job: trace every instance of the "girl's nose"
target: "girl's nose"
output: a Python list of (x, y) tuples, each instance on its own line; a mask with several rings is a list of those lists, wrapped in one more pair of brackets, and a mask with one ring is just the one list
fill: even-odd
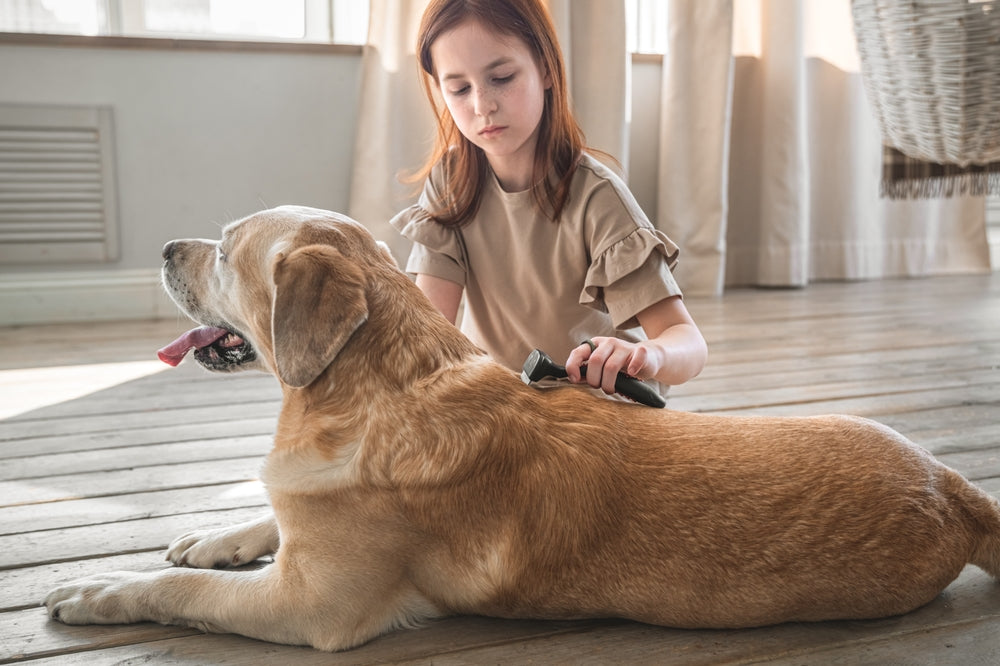
[(496, 111), (497, 106), (495, 97), (490, 89), (480, 89), (476, 91), (475, 103), (477, 115), (486, 116)]

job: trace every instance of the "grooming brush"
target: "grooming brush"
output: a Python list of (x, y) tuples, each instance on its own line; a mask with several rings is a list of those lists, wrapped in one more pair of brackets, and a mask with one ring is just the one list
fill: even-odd
[[(521, 378), (526, 385), (546, 378), (562, 379), (568, 376), (565, 366), (556, 364), (551, 357), (541, 350), (535, 349), (530, 353), (523, 366)], [(662, 408), (666, 405), (665, 399), (651, 387), (643, 382), (620, 371), (615, 382), (615, 391), (620, 394), (636, 402), (653, 407)], [(580, 367), (582, 376), (586, 377), (586, 364)]]

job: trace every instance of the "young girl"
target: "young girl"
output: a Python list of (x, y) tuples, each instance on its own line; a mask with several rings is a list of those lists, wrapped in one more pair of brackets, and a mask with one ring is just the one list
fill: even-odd
[[(564, 65), (552, 21), (541, 0), (432, 0), (422, 17), (417, 46), (425, 89), (438, 119), (438, 143), (421, 175), (427, 178), (419, 202), (396, 216), (391, 223), (415, 244), (406, 268), (435, 306), (454, 323), (464, 291), (466, 302), (461, 330), (498, 361), (518, 371), (532, 349), (540, 348), (557, 359), (565, 358), (571, 382), (584, 381), (611, 394), (618, 371), (669, 386), (689, 380), (701, 371), (708, 355), (705, 341), (683, 302), (670, 270), (677, 261), (678, 247), (650, 224), (622, 180), (585, 150), (584, 137), (570, 110)], [(581, 380), (581, 364), (587, 364), (586, 378)]]

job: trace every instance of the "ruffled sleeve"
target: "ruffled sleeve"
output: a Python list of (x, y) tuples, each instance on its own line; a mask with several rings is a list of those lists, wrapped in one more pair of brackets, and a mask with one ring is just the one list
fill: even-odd
[(652, 227), (638, 226), (628, 234), (599, 251), (592, 261), (586, 276), (579, 302), (583, 305), (609, 313), (616, 328), (622, 329), (637, 326), (636, 314), (667, 297), (682, 295), (671, 271), (677, 263), (679, 252), (677, 245), (661, 232)]
[(434, 220), (428, 210), (434, 190), (433, 173), (425, 185), (423, 193), (417, 203), (403, 210), (391, 219), (390, 224), (414, 244), (407, 262), (405, 271), (415, 274), (426, 274), (445, 279), (462, 285), (466, 284), (467, 264), (466, 257), (459, 232), (445, 227)]

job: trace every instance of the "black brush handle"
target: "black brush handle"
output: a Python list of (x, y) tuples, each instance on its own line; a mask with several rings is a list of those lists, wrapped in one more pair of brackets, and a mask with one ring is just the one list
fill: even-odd
[[(615, 382), (615, 391), (620, 394), (638, 403), (657, 408), (664, 408), (667, 402), (660, 394), (647, 384), (620, 371)], [(556, 363), (543, 351), (535, 349), (529, 355), (524, 364), (521, 379), (526, 383), (532, 383), (547, 377), (558, 379), (567, 378), (567, 372), (565, 367)], [(581, 365), (581, 376), (586, 377), (587, 365)]]
[[(657, 408), (663, 408), (666, 404), (665, 398), (649, 385), (638, 379), (623, 372), (618, 372), (615, 383), (615, 392), (620, 394), (638, 403)], [(581, 376), (586, 377), (587, 365), (582, 365), (581, 370)]]

